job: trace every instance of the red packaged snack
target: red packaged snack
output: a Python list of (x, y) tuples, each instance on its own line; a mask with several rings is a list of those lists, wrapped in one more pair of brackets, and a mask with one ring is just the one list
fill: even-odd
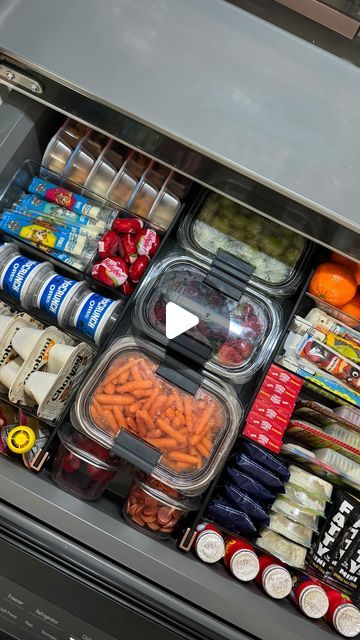
[(113, 231), (108, 231), (101, 239), (98, 244), (98, 251), (99, 255), (102, 259), (116, 255), (118, 248), (118, 238), (117, 234)]
[(272, 393), (264, 389), (260, 389), (257, 398), (267, 404), (276, 408), (281, 408), (284, 414), (289, 417), (291, 415), (295, 405), (295, 399), (290, 396), (282, 396), (278, 394)]
[(100, 263), (99, 267), (97, 272), (96, 279), (106, 285), (112, 287), (114, 286), (113, 280), (111, 278), (108, 274), (106, 268)]
[(101, 262), (97, 262), (92, 266), (92, 270), (91, 273), (92, 277), (97, 278), (99, 273), (99, 269), (101, 264)]
[(132, 264), (136, 260), (137, 256), (137, 247), (134, 235), (127, 234), (118, 238), (118, 250), (121, 256), (128, 264)]
[(135, 218), (117, 218), (112, 225), (112, 230), (120, 234), (136, 234), (140, 232), (144, 227), (144, 223), (142, 220)]
[(127, 281), (128, 277), (128, 268), (124, 260), (120, 257), (112, 257), (103, 260), (99, 268), (99, 279), (100, 279), (105, 270), (106, 274), (110, 279), (113, 286), (117, 287), (123, 284)]
[(144, 255), (150, 257), (154, 255), (160, 244), (160, 239), (158, 235), (153, 229), (147, 229), (140, 232), (136, 237), (136, 241), (137, 251), (139, 255)]
[(130, 267), (129, 272), (129, 276), (133, 283), (137, 283), (147, 268), (150, 262), (150, 258), (145, 255), (140, 255), (136, 259)]
[(134, 290), (134, 288), (129, 280), (129, 279), (122, 285), (121, 285), (120, 289), (124, 295), (129, 296), (131, 295)]
[(225, 547), (224, 562), (226, 566), (236, 578), (242, 581), (250, 581), (257, 577), (260, 567), (257, 556), (253, 547), (242, 539), (236, 538), (227, 538), (225, 541)]
[(318, 619), (322, 617), (327, 613), (329, 606), (329, 598), (319, 582), (305, 575), (298, 575), (293, 580), (293, 588), (290, 595), (290, 599), (295, 603), (306, 616), (314, 619)]
[(265, 554), (261, 554), (258, 558), (259, 561), (260, 571), (255, 579), (257, 584), (271, 597), (275, 599), (282, 599), (286, 597), (290, 594), (292, 587), (292, 578), (290, 573), (282, 562), (272, 556)]
[(268, 404), (268, 403), (262, 401), (261, 399), (257, 398), (252, 406), (250, 413), (255, 412), (260, 415), (278, 425), (279, 429), (285, 429), (288, 423), (289, 416), (287, 411), (282, 410), (281, 407), (278, 408)]
[(284, 425), (283, 423), (277, 424), (276, 421), (266, 418), (256, 412), (252, 410), (248, 413), (247, 422), (248, 423), (262, 431), (267, 433), (271, 433), (277, 438), (281, 439), (283, 435), (286, 428), (286, 424)]
[(197, 534), (194, 546), (195, 553), (204, 563), (214, 563), (220, 560), (224, 556), (225, 548), (225, 543), (221, 532), (214, 524), (208, 523), (202, 523), (196, 528)]
[(329, 608), (325, 616), (325, 620), (334, 626), (335, 630), (342, 635), (346, 637), (356, 637), (360, 632), (360, 610), (353, 604), (351, 599), (345, 594), (327, 585), (323, 584), (322, 586), (328, 596), (329, 602)]
[(268, 375), (267, 375), (263, 383), (261, 388), (272, 393), (277, 393), (275, 394), (286, 396), (296, 400), (298, 395), (298, 391), (288, 386), (281, 382), (280, 382)]
[(261, 430), (248, 423), (246, 423), (243, 433), (243, 435), (252, 440), (260, 444), (269, 450), (277, 454), (280, 453), (282, 445), (282, 439), (278, 439), (270, 433), (265, 433)]
[(282, 368), (278, 365), (272, 364), (269, 370), (269, 375), (274, 379), (286, 385), (287, 389), (289, 390), (293, 389), (299, 393), (301, 389), (303, 384), (303, 380), (294, 374)]

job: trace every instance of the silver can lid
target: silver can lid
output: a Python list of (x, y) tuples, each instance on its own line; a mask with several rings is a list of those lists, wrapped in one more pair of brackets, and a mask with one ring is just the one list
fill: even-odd
[(319, 585), (308, 585), (301, 593), (299, 599), (299, 605), (304, 614), (313, 619), (321, 619), (326, 613), (329, 606), (329, 601), (326, 593)]
[(220, 560), (224, 556), (225, 546), (222, 536), (214, 531), (204, 530), (198, 534), (195, 544), (195, 550), (198, 557), (205, 563), (214, 563)]
[(278, 565), (269, 565), (264, 571), (262, 577), (262, 584), (265, 591), (269, 596), (275, 599), (282, 599), (286, 597), (290, 594), (292, 587), (292, 580), (291, 575), (287, 569)]
[(353, 637), (357, 636), (360, 632), (360, 612), (357, 607), (350, 603), (345, 603), (336, 608), (333, 617), (333, 623), (336, 630), (342, 635), (346, 637)]
[(246, 549), (242, 549), (233, 554), (230, 563), (230, 569), (234, 576), (238, 579), (242, 581), (250, 581), (254, 579), (259, 572), (260, 567), (258, 559), (256, 555), (253, 551)]

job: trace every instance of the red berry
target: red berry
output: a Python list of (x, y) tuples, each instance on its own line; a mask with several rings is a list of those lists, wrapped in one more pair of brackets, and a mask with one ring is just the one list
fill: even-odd
[(81, 460), (74, 454), (70, 452), (68, 452), (63, 456), (62, 461), (62, 470), (67, 473), (72, 473), (76, 471), (80, 468), (81, 464)]

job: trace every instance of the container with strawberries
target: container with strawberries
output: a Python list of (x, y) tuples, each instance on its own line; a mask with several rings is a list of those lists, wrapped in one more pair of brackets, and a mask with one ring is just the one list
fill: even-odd
[(91, 276), (108, 286), (119, 289), (126, 296), (130, 296), (136, 285), (148, 267), (152, 258), (160, 246), (161, 238), (157, 230), (144, 223), (140, 218), (132, 217), (118, 217), (113, 223), (111, 229), (104, 234), (98, 245), (98, 260), (92, 265)]
[(241, 383), (251, 378), (267, 357), (277, 337), (279, 328), (279, 309), (276, 303), (249, 285), (245, 285), (234, 299), (213, 286), (207, 279), (209, 269), (198, 259), (176, 253), (173, 253), (147, 274), (133, 317), (133, 321), (140, 331), (160, 343), (167, 344), (165, 329), (166, 319), (166, 304), (171, 302), (200, 318), (198, 324), (186, 333), (211, 349), (211, 355), (205, 366), (208, 370), (223, 377), (230, 378), (232, 382)]

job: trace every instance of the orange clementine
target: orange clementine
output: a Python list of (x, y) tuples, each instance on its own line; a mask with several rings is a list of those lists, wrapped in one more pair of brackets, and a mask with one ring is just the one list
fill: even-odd
[(360, 294), (356, 294), (351, 300), (341, 307), (341, 311), (342, 311), (356, 319), (360, 321)]
[(342, 255), (332, 251), (331, 258), (332, 261), (343, 265), (350, 271), (357, 281), (357, 285), (360, 285), (360, 264)]
[(347, 268), (343, 265), (329, 262), (330, 263), (324, 263), (318, 266), (311, 281), (309, 287), (309, 292), (313, 295), (336, 307), (341, 307), (351, 300), (355, 296), (357, 289), (357, 284), (355, 278)]

